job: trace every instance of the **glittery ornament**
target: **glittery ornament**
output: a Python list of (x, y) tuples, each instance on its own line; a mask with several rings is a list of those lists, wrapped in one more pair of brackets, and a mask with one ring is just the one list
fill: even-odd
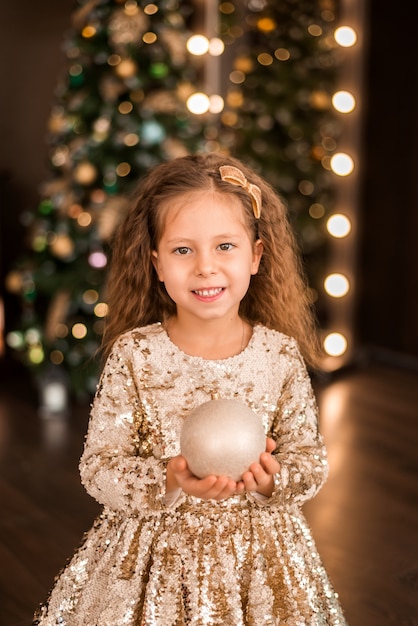
[(209, 401), (196, 407), (187, 417), (182, 428), (180, 442), (181, 452), (186, 459), (191, 472), (201, 478), (210, 475), (224, 475), (238, 481), (253, 462), (258, 462), (261, 453), (265, 450), (266, 438), (261, 420), (247, 405), (232, 399), (221, 399)]

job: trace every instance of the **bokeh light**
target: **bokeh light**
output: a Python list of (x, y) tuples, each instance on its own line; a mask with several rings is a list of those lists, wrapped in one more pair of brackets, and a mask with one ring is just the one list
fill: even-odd
[(355, 30), (351, 27), (347, 26), (341, 26), (335, 30), (334, 35), (335, 40), (340, 46), (345, 47), (352, 47), (357, 41), (357, 34)]
[(333, 237), (338, 238), (343, 238), (347, 236), (351, 231), (351, 222), (347, 216), (343, 214), (334, 214), (327, 220), (327, 230)]
[(326, 336), (323, 343), (325, 352), (330, 356), (334, 356), (335, 357), (343, 355), (347, 349), (347, 339), (342, 333), (334, 332)]
[(199, 115), (203, 114), (209, 111), (210, 107), (210, 101), (209, 97), (205, 94), (200, 92), (196, 92), (189, 97), (186, 102), (186, 105), (189, 111), (194, 114)]
[(209, 50), (210, 45), (208, 38), (202, 35), (192, 35), (187, 41), (186, 46), (188, 51), (192, 54), (198, 56), (206, 54)]
[(340, 176), (347, 176), (351, 174), (354, 168), (354, 162), (351, 156), (346, 153), (336, 153), (331, 157), (330, 164), (331, 170), (336, 174)]
[(86, 325), (82, 323), (78, 323), (74, 324), (71, 330), (73, 336), (77, 339), (82, 339), (86, 337), (88, 331)]
[(331, 296), (336, 298), (340, 298), (344, 296), (349, 292), (350, 288), (350, 284), (346, 276), (340, 273), (332, 273), (325, 278), (324, 285), (325, 291)]
[(334, 107), (338, 112), (345, 113), (349, 113), (353, 111), (356, 105), (356, 100), (352, 93), (343, 90), (335, 93), (332, 98), (332, 103)]

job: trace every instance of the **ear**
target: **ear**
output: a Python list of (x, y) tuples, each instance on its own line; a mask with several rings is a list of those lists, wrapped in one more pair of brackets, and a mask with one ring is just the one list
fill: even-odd
[(161, 267), (158, 256), (158, 252), (154, 250), (153, 249), (151, 259), (154, 267), (158, 276), (158, 279), (162, 282), (164, 282), (163, 275)]
[(258, 273), (259, 266), (264, 249), (264, 245), (260, 239), (257, 239), (253, 246), (253, 254), (251, 270), (251, 274), (254, 275)]

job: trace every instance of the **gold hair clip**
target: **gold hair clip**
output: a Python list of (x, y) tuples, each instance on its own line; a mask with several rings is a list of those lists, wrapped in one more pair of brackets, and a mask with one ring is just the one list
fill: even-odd
[(248, 181), (243, 173), (240, 169), (233, 166), (221, 166), (219, 169), (221, 179), (226, 182), (240, 186), (246, 190), (250, 196), (252, 201), (253, 212), (256, 219), (260, 219), (261, 212), (262, 196), (260, 188), (256, 185), (253, 184)]

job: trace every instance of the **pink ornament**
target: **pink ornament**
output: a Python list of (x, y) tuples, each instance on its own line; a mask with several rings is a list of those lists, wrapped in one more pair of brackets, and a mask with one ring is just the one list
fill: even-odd
[(227, 476), (236, 481), (240, 480), (244, 472), (248, 470), (251, 464), (259, 461), (260, 454), (266, 450), (266, 437), (261, 419), (246, 405), (236, 400), (230, 399), (220, 399), (206, 402), (192, 410), (185, 420), (181, 431), (180, 446), (182, 455), (186, 458), (189, 468), (193, 474), (200, 478), (210, 475)]

